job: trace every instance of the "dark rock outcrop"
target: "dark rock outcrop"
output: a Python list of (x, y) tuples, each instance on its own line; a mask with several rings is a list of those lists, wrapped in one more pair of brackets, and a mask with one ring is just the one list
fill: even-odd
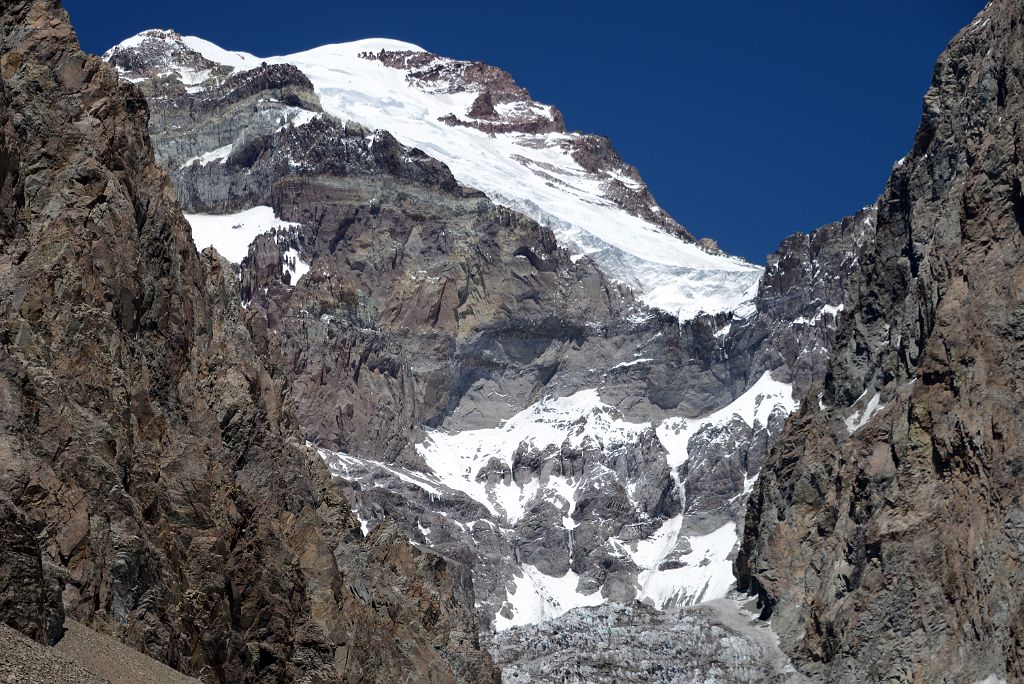
[(1024, 7), (1018, 1), (994, 0), (939, 58), (912, 153), (897, 164), (879, 205), (877, 232), (851, 285), (820, 401), (808, 400), (775, 445), (749, 504), (745, 536), (736, 566), (741, 586), (757, 593), (785, 648), (806, 672), (826, 681), (886, 681), (971, 682), (993, 677), (1016, 682), (1024, 678), (1024, 617), (1020, 588), (1024, 483), (1019, 448), (1024, 431), (1020, 408), (1023, 399), (1024, 279), (1021, 123), (1024, 112)]
[(63, 578), (56, 568), (43, 560), (35, 528), (27, 516), (5, 497), (0, 496), (0, 593), (0, 622), (45, 645), (54, 645), (63, 636), (64, 610), (61, 595), (63, 588)]
[(65, 15), (54, 0), (13, 0), (0, 7), (0, 201), (0, 463), (0, 491), (34, 520), (44, 558), (68, 573), (62, 599), (70, 616), (180, 670), (210, 681), (491, 681), (497, 676), (489, 658), (478, 649), (476, 621), (453, 592), (454, 577), (443, 560), (414, 548), (395, 531), (382, 528), (366, 540), (317, 453), (298, 444), (274, 345), (268, 340), (264, 316), (239, 306), (236, 270), (210, 250), (197, 255), (167, 176), (156, 166), (147, 130), (147, 103), (135, 86), (120, 82), (113, 68), (81, 52)]

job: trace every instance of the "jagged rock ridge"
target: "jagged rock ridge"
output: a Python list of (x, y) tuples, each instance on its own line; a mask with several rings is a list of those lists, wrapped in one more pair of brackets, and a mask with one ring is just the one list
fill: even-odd
[[(235, 269), (212, 250), (197, 253), (167, 177), (155, 163), (147, 129), (147, 104), (135, 86), (119, 82), (115, 70), (80, 50), (65, 13), (54, 0), (15, 0), (0, 7), (0, 201), (0, 396), (0, 499), (20, 508), (39, 532), (41, 557), (63, 571), (63, 602), (69, 615), (187, 673), (212, 681), (394, 681), (398, 676), (437, 682), (493, 680), (497, 675), (488, 656), (478, 649), (476, 621), (453, 590), (456, 577), (441, 558), (412, 547), (393, 525), (379, 525), (367, 540), (316, 452), (299, 446), (275, 348), (268, 342), (264, 315), (240, 307)], [(45, 624), (21, 629), (51, 634)]]
[(825, 681), (1020, 681), (1024, 676), (1024, 612), (1021, 605), (1022, 477), (1019, 447), (1022, 435), (1022, 309), (1024, 205), (1021, 194), (1021, 120), (1024, 113), (1024, 8), (1018, 1), (994, 0), (957, 36), (938, 61), (913, 149), (894, 169), (879, 206), (876, 236), (850, 285), (836, 345), (819, 401), (807, 401), (775, 446), (749, 504), (744, 542), (736, 566), (741, 586), (756, 592), (787, 650), (805, 672)]

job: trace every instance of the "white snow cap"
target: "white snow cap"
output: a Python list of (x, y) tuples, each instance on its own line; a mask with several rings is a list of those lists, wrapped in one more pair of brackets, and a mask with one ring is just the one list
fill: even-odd
[[(676, 314), (685, 320), (701, 312), (739, 311), (746, 314), (762, 269), (739, 258), (710, 254), (696, 245), (680, 239), (654, 223), (631, 214), (606, 196), (608, 177), (585, 170), (573, 157), (569, 145), (578, 133), (487, 133), (469, 126), (453, 126), (439, 120), (451, 114), (464, 120), (478, 92), (446, 92), (444, 87), (424, 89), (407, 80), (408, 73), (361, 55), (383, 51), (424, 51), (419, 45), (378, 37), (328, 45), (295, 54), (262, 59), (243, 52), (226, 51), (203, 39), (187, 36), (179, 40), (209, 60), (243, 70), (265, 63), (293, 63), (311, 80), (325, 110), (341, 119), (390, 132), (403, 144), (420, 149), (448, 165), (459, 182), (483, 192), (496, 203), (526, 214), (554, 231), (560, 243), (577, 256), (587, 254), (608, 274), (636, 290), (648, 304)], [(135, 47), (148, 32), (122, 42), (119, 47)], [(531, 105), (535, 110), (551, 112), (547, 106)], [(169, 41), (176, 36), (163, 31)]]

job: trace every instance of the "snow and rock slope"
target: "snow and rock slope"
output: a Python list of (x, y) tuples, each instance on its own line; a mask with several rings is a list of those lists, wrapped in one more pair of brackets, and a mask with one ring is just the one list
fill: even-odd
[[(193, 221), (196, 239), (232, 253), (243, 301), (264, 314), (290, 386), (289, 399), (302, 430), (342, 483), (366, 531), (391, 517), (416, 541), (469, 568), (464, 598), (477, 606), (484, 626), (504, 630), (606, 602), (643, 601), (661, 610), (721, 597), (728, 591), (741, 508), (770, 441), (822, 370), (842, 302), (842, 285), (871, 222), (870, 213), (787, 242), (759, 282), (761, 269), (698, 247), (683, 229), (657, 209), (635, 170), (622, 163), (603, 139), (564, 132), (557, 111), (537, 104), (503, 72), (481, 64), (447, 60), (405, 45), (373, 40), (263, 61), (169, 32), (146, 32), (107, 53), (124, 75), (136, 81), (149, 100), (156, 149)], [(259, 235), (241, 258), (238, 244), (265, 226), (273, 233)], [(680, 316), (647, 307), (652, 301)]]
[[(623, 162), (604, 138), (566, 131), (558, 110), (535, 102), (501, 70), (480, 63), (451, 60), (398, 41), (375, 39), (325, 46), (292, 55), (262, 59), (245, 53), (229, 52), (203, 40), (166, 31), (150, 31), (131, 37), (105, 55), (130, 79), (177, 74), (185, 88), (195, 90), (227, 76), (268, 64), (295, 65), (312, 83), (324, 110), (345, 121), (354, 121), (372, 130), (387, 130), (399, 141), (445, 163), (460, 182), (484, 192), (495, 202), (525, 214), (555, 231), (558, 240), (575, 254), (589, 254), (606, 273), (643, 294), (646, 302), (688, 319), (700, 311), (711, 313), (734, 310), (751, 296), (761, 268), (695, 243), (689, 233), (658, 207), (635, 168)], [(203, 163), (214, 159), (217, 150), (227, 157), (223, 144), (193, 155)]]
[[(631, 423), (620, 411), (602, 402), (597, 390), (585, 390), (567, 397), (546, 397), (494, 428), (459, 431), (430, 430), (416, 448), (427, 468), (421, 470), (320, 449), (332, 472), (356, 486), (350, 493), (362, 520), (403, 514), (415, 519), (414, 539), (458, 558), (469, 548), (475, 556), (469, 563), (489, 570), (476, 580), (478, 601), (498, 631), (555, 617), (575, 607), (640, 600), (660, 610), (724, 596), (732, 584), (731, 558), (738, 534), (733, 509), (757, 473), (738, 468), (736, 481), (725, 486), (731, 501), (706, 506), (686, 499), (688, 436), (710, 430), (729, 434), (737, 451), (746, 450), (750, 432), (764, 433), (771, 419), (787, 415), (794, 405), (789, 385), (772, 381), (768, 373), (736, 401), (712, 415), (698, 419), (672, 418)], [(714, 496), (695, 482), (689, 497)], [(720, 464), (690, 465), (692, 473), (705, 473)], [(747, 435), (732, 429), (734, 421), (746, 425)], [(395, 507), (387, 498), (397, 493), (402, 499)]]

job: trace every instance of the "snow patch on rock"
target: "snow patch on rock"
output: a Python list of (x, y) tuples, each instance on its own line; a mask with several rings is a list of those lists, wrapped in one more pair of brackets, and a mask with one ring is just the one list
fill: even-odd
[(514, 453), (524, 444), (538, 450), (565, 444), (571, 447), (580, 447), (587, 438), (611, 448), (616, 444), (635, 442), (648, 425), (627, 422), (612, 408), (601, 402), (598, 391), (591, 388), (567, 397), (549, 398), (539, 401), (497, 427), (451, 433), (441, 430), (428, 431), (427, 437), (417, 448), (427, 466), (440, 483), (449, 488), (466, 494), (509, 523), (516, 523), (539, 490), (539, 482), (534, 480), (522, 486), (510, 479), (491, 481), (480, 477), (482, 469), (499, 463), (511, 471)]
[[(577, 495), (587, 480), (554, 475), (517, 482), (513, 474), (513, 462), (517, 451), (581, 447), (586, 443), (600, 445), (605, 454), (637, 440), (653, 425), (626, 421), (615, 408), (602, 403), (599, 391), (591, 388), (565, 397), (546, 397), (494, 428), (449, 433), (441, 429), (431, 430), (416, 448), (427, 470), (417, 471), (321, 450), (333, 473), (351, 480), (356, 472), (364, 473), (360, 482), (374, 479), (366, 472), (388, 473), (439, 498), (463, 495), (481, 504), (494, 517), (490, 522), (495, 529), (507, 534), (536, 501), (548, 502), (561, 510), (561, 533), (567, 534), (570, 540), (582, 521), (576, 519)], [(638, 568), (636, 598), (660, 610), (725, 597), (733, 583), (731, 555), (738, 540), (736, 522), (729, 521), (705, 534), (686, 533), (686, 516), (681, 514), (655, 523), (644, 539), (612, 537), (606, 542), (615, 557), (627, 558)], [(791, 385), (774, 380), (767, 371), (748, 391), (720, 410), (699, 419), (669, 418), (656, 425), (656, 434), (667, 452), (666, 461), (675, 470), (686, 461), (688, 439), (705, 425), (726, 425), (738, 417), (752, 427), (765, 424), (775, 409), (795, 410)], [(561, 577), (548, 576), (529, 563), (519, 563), (514, 587), (495, 619), (495, 629), (506, 629), (555, 617), (565, 611), (602, 602), (601, 591), (586, 594), (577, 590), (579, 576), (571, 572)], [(618, 477), (609, 469), (596, 468), (598, 474), (589, 477)], [(754, 485), (755, 473), (745, 479), (746, 491)], [(631, 483), (621, 483), (628, 491)]]
[(783, 409), (787, 414), (793, 412), (799, 404), (792, 397), (792, 385), (773, 380), (770, 372), (765, 372), (756, 383), (730, 404), (717, 411), (702, 418), (690, 419), (675, 417), (664, 420), (657, 426), (657, 434), (659, 439), (669, 452), (667, 459), (670, 466), (675, 468), (684, 464), (688, 457), (687, 449), (690, 438), (706, 425), (726, 425), (735, 415), (751, 427), (767, 424), (768, 418), (777, 407)]
[(865, 426), (874, 415), (885, 408), (885, 405), (880, 403), (880, 394), (875, 393), (868, 402), (864, 409), (856, 411), (848, 417), (844, 421), (849, 434), (853, 434)]
[(525, 564), (521, 566), (522, 576), (516, 578), (514, 590), (509, 590), (507, 601), (512, 617), (507, 617), (500, 611), (495, 617), (495, 630), (499, 631), (519, 626), (538, 623), (544, 620), (558, 617), (575, 608), (599, 605), (605, 601), (599, 590), (586, 595), (578, 590), (579, 576), (571, 570), (561, 577), (552, 577), (541, 572), (531, 565)]
[(689, 605), (725, 596), (733, 585), (732, 562), (729, 557), (738, 540), (736, 524), (730, 522), (708, 534), (684, 537), (691, 550), (682, 556), (684, 567), (661, 569), (661, 565), (678, 546), (683, 516), (678, 516), (664, 523), (659, 533), (637, 544), (637, 550), (631, 554), (638, 566), (645, 568), (638, 579), (641, 589), (638, 599), (646, 601), (658, 609), (679, 605)]
[[(232, 263), (239, 264), (248, 254), (249, 246), (256, 237), (272, 230), (296, 227), (300, 224), (284, 221), (276, 217), (272, 208), (268, 206), (257, 206), (238, 213), (217, 215), (203, 214), (185, 214), (185, 218), (191, 226), (193, 241), (199, 251), (210, 245)], [(295, 266), (296, 271), (303, 267), (308, 271), (308, 265)]]

